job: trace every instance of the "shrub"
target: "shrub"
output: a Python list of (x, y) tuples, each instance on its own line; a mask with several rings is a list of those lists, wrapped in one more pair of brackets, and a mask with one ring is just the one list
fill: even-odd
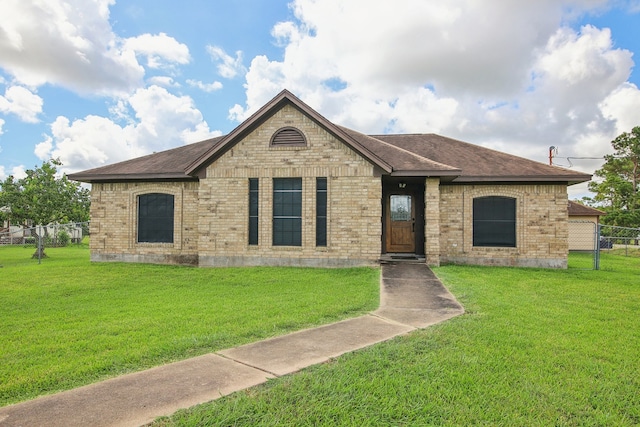
[(58, 246), (63, 247), (67, 246), (70, 242), (71, 237), (70, 237), (69, 233), (65, 230), (60, 230), (58, 233), (57, 238), (58, 242)]

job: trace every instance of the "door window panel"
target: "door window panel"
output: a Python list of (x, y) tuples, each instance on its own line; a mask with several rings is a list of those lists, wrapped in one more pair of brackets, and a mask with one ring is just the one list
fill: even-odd
[(411, 212), (411, 201), (412, 197), (408, 195), (390, 195), (390, 213), (392, 221), (412, 221)]

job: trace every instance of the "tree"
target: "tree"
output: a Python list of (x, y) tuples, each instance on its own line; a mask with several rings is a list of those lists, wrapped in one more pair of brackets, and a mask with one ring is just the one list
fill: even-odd
[(13, 222), (19, 223), (23, 215), (22, 209), (20, 184), (15, 180), (13, 176), (8, 176), (4, 182), (0, 183), (0, 221), (7, 221), (11, 224)]
[(624, 132), (612, 141), (612, 145), (615, 151), (613, 155), (605, 155), (605, 164), (594, 174), (603, 180), (591, 182), (588, 189), (597, 194), (592, 198), (593, 203), (608, 214), (602, 219), (605, 224), (628, 227), (640, 227), (640, 126), (635, 126), (630, 133)]
[[(45, 162), (39, 167), (26, 171), (26, 177), (18, 180), (11, 175), (0, 184), (0, 206), (8, 208), (0, 215), (15, 224), (27, 224), (28, 220), (37, 225), (47, 225), (53, 223), (84, 222), (89, 220), (89, 210), (90, 202), (88, 189), (84, 188), (78, 183), (72, 182), (64, 175), (57, 177), (57, 167), (63, 165), (57, 158)], [(41, 250), (33, 256), (43, 256)]]

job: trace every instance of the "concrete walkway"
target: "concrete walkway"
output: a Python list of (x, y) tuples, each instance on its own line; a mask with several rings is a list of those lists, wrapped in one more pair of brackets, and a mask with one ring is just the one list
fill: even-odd
[(157, 417), (171, 414), (179, 409), (210, 401), (225, 395), (265, 382), (271, 378), (292, 373), (309, 366), (327, 361), (336, 357), (448, 319), (463, 313), (463, 308), (434, 275), (425, 264), (409, 263), (383, 264), (381, 278), (381, 303), (379, 309), (367, 315), (250, 344), (123, 376), (75, 389), (0, 408), (0, 426), (138, 426), (151, 422)]

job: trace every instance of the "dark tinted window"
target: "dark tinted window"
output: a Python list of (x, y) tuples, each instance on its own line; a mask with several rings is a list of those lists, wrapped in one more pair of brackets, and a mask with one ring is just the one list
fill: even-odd
[(316, 246), (327, 246), (327, 178), (316, 178)]
[(302, 204), (302, 178), (279, 178), (273, 180), (273, 245), (280, 246), (301, 246)]
[(151, 193), (138, 196), (138, 242), (169, 243), (173, 243), (174, 227), (174, 196), (169, 194), (157, 193)]
[(473, 199), (473, 246), (506, 247), (516, 247), (516, 198), (491, 196)]
[(259, 182), (257, 178), (249, 178), (249, 244), (252, 245), (258, 245), (258, 231), (259, 191)]

